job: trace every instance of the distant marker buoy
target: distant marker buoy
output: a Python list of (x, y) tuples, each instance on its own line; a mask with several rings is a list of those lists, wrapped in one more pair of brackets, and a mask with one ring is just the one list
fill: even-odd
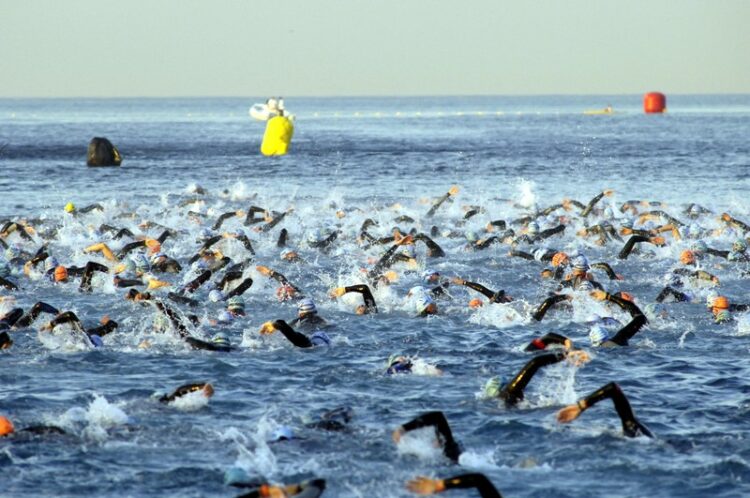
[(666, 97), (663, 93), (657, 92), (649, 92), (644, 95), (644, 113), (662, 113), (666, 111)]

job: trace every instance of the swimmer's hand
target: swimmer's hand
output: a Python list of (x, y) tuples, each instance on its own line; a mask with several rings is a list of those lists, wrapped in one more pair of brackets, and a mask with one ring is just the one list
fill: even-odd
[(454, 185), (454, 186), (451, 187), (448, 192), (449, 195), (453, 196), (459, 193), (459, 187)]
[(588, 353), (584, 351), (580, 350), (572, 350), (567, 353), (566, 358), (570, 363), (577, 367), (578, 367), (589, 361), (590, 361), (590, 357)]
[(597, 289), (590, 292), (590, 296), (593, 298), (601, 301), (606, 300), (607, 296), (607, 294), (604, 290), (598, 289)]
[(456, 285), (464, 285), (466, 281), (460, 277), (453, 277), (450, 282)]
[(393, 441), (397, 444), (399, 443), (401, 438), (404, 433), (403, 427), (399, 427), (399, 428), (393, 431), (392, 436)]
[(412, 244), (413, 242), (413, 236), (410, 234), (403, 237), (396, 241), (395, 240), (395, 244), (400, 246), (403, 245)]
[(661, 236), (650, 237), (650, 242), (655, 245), (659, 246), (663, 246), (667, 243), (666, 242), (665, 238)]
[(613, 195), (614, 194), (614, 190), (610, 189), (607, 189), (603, 191), (603, 195), (609, 197)]
[(406, 483), (406, 488), (413, 493), (424, 495), (429, 495), (441, 492), (445, 489), (445, 485), (443, 479), (434, 479), (423, 476), (419, 476), (411, 480)]
[(579, 403), (574, 405), (570, 405), (558, 411), (557, 415), (557, 419), (559, 423), (567, 423), (571, 422), (577, 418), (581, 414), (583, 410), (581, 406), (582, 402), (583, 401), (579, 401)]
[(335, 299), (342, 296), (346, 293), (346, 289), (343, 287), (337, 287), (330, 292), (330, 298)]
[(268, 267), (260, 265), (258, 265), (257, 267), (256, 265), (256, 270), (260, 273), (265, 276), (270, 276), (272, 272)]
[(276, 329), (273, 323), (274, 322), (268, 321), (263, 324), (258, 332), (262, 335), (269, 335), (273, 334)]

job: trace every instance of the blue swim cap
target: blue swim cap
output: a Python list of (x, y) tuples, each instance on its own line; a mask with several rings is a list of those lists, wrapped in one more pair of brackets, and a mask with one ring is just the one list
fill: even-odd
[(315, 346), (320, 346), (324, 345), (329, 346), (331, 342), (329, 336), (325, 332), (321, 331), (317, 331), (312, 335), (310, 339), (311, 343)]
[(590, 330), (589, 334), (589, 338), (592, 346), (597, 347), (609, 339), (609, 335), (607, 330), (601, 325), (595, 324)]
[(270, 441), (275, 442), (275, 441), (290, 440), (294, 438), (294, 433), (291, 427), (283, 425), (278, 427), (274, 430), (270, 436)]
[(226, 471), (224, 475), (224, 479), (225, 485), (234, 485), (248, 483), (251, 479), (247, 472), (240, 468), (236, 467), (232, 467)]
[(208, 298), (210, 302), (217, 302), (221, 301), (225, 298), (224, 297), (223, 293), (219, 290), (218, 289), (214, 289), (209, 292)]
[(434, 270), (430, 269), (426, 269), (422, 274), (422, 278), (424, 282), (429, 282), (431, 277), (440, 275), (440, 273)]
[(227, 324), (231, 323), (234, 319), (234, 315), (228, 311), (225, 310), (218, 314), (217, 320), (218, 322), (223, 324)]
[(104, 346), (102, 338), (99, 335), (93, 334), (89, 336), (89, 337), (91, 344), (95, 347), (100, 347)]

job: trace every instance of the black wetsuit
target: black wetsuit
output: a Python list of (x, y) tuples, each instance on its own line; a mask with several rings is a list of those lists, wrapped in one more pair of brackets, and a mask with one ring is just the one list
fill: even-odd
[(642, 424), (636, 419), (628, 401), (618, 384), (614, 382), (610, 382), (590, 395), (584, 398), (587, 409), (602, 400), (608, 398), (612, 399), (616, 410), (622, 422), (624, 436), (635, 437), (642, 435), (649, 437), (653, 437), (652, 433)]
[(478, 283), (466, 281), (464, 280), (462, 285), (463, 285), (480, 293), (489, 299), (490, 303), (507, 303), (512, 301), (511, 297), (506, 296), (504, 290), (500, 290), (496, 292), (492, 291), (489, 289)]
[[(326, 485), (326, 481), (323, 479), (314, 479), (312, 480), (305, 481), (297, 485), (293, 495), (288, 495), (292, 498), (317, 498), (324, 492)], [(235, 498), (258, 498), (262, 497), (260, 488), (258, 488)]]
[(542, 354), (535, 357), (527, 363), (509, 383), (503, 386), (498, 396), (502, 399), (509, 405), (513, 405), (524, 399), (524, 390), (533, 377), (540, 368), (562, 361), (566, 358), (565, 352), (555, 352)]
[(364, 302), (365, 309), (365, 313), (369, 314), (372, 313), (377, 313), (378, 311), (376, 303), (369, 286), (362, 284), (356, 284), (358, 285), (348, 286), (344, 287), (346, 293), (352, 292), (356, 292), (362, 294)]
[(442, 479), (445, 489), (472, 488), (476, 488), (479, 493), (481, 498), (502, 498), (502, 496), (484, 474), (478, 473), (468, 473), (448, 478)]
[(159, 402), (164, 403), (169, 403), (184, 395), (204, 389), (207, 383), (203, 382), (201, 383), (194, 383), (183, 385), (179, 387), (169, 395), (164, 395), (159, 398)]
[(417, 429), (425, 427), (434, 426), (438, 438), (442, 446), (444, 455), (456, 464), (462, 452), (460, 444), (454, 440), (451, 429), (443, 412), (439, 411), (433, 411), (425, 413), (406, 423), (401, 426), (404, 432), (408, 432)]

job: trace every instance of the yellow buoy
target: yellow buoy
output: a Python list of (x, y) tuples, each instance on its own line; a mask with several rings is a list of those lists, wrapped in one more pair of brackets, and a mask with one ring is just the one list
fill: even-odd
[(261, 146), (261, 153), (266, 156), (283, 155), (287, 153), (293, 135), (294, 129), (293, 123), (286, 116), (275, 116), (267, 121), (267, 123)]

